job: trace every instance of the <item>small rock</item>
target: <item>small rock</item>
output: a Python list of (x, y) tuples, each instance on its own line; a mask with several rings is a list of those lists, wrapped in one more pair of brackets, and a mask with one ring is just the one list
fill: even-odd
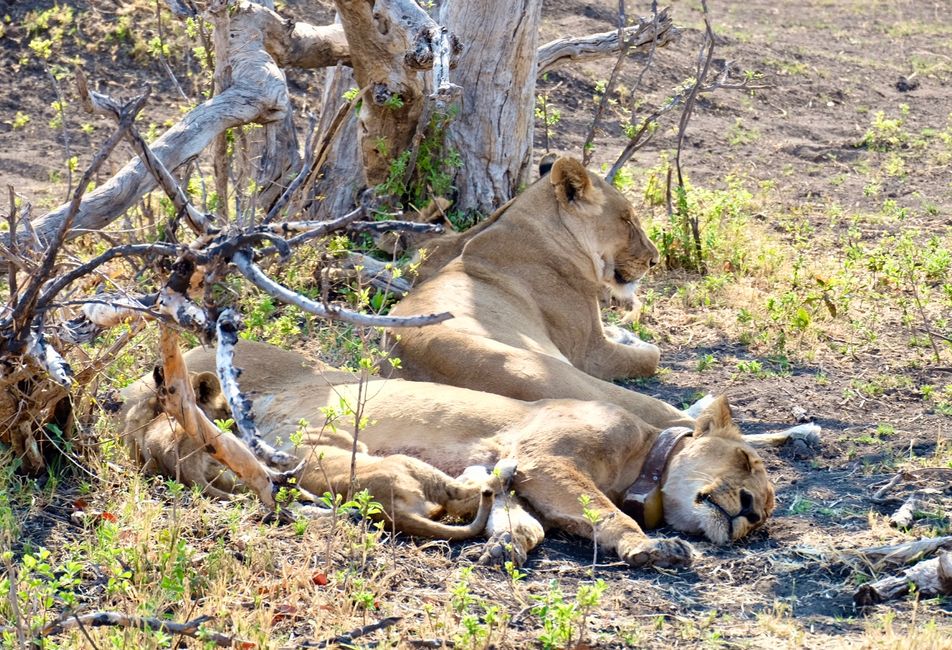
[(810, 417), (805, 409), (799, 406), (792, 406), (791, 412), (796, 422), (801, 423), (805, 423), (810, 421)]
[(919, 80), (911, 77), (900, 76), (895, 85), (897, 91), (903, 93), (915, 90), (919, 87), (920, 83)]
[(800, 460), (812, 458), (816, 455), (815, 451), (808, 443), (801, 439), (794, 439), (789, 445), (790, 454), (796, 459)]

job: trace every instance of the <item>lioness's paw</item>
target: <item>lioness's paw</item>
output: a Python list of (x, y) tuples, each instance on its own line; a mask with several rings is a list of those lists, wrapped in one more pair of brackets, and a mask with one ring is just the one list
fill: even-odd
[(626, 549), (627, 544), (623, 541), (619, 546), (619, 554), (622, 559), (633, 566), (684, 567), (690, 566), (693, 560), (694, 551), (690, 544), (677, 538), (669, 539), (645, 539), (636, 542)]
[(480, 564), (501, 566), (510, 561), (517, 567), (522, 566), (527, 559), (528, 551), (525, 545), (519, 542), (518, 536), (514, 536), (508, 531), (503, 531), (492, 535), (487, 541), (479, 560)]
[(822, 427), (813, 423), (808, 423), (795, 426), (783, 432), (788, 435), (790, 441), (801, 440), (806, 443), (812, 445), (819, 445), (821, 442), (821, 437)]
[(622, 345), (626, 345), (635, 348), (649, 350), (660, 351), (658, 347), (641, 339), (633, 332), (624, 328), (613, 325), (605, 325), (604, 330), (605, 334), (608, 339)]

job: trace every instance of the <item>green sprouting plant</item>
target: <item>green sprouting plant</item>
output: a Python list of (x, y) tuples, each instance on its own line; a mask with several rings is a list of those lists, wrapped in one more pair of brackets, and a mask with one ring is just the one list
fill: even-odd
[(535, 114), (536, 119), (540, 122), (543, 127), (543, 146), (547, 152), (549, 148), (550, 128), (558, 124), (561, 119), (561, 111), (554, 107), (550, 106), (548, 94), (544, 92), (537, 95), (536, 99)]
[(17, 129), (25, 127), (30, 121), (30, 116), (20, 111), (17, 111), (11, 123), (12, 129)]
[(540, 619), (542, 631), (537, 638), (544, 648), (567, 648), (582, 643), (586, 634), (586, 620), (590, 612), (598, 606), (607, 587), (605, 582), (600, 579), (589, 585), (580, 585), (574, 601), (567, 601), (557, 582), (553, 580), (544, 594), (530, 596), (536, 603), (530, 610), (533, 615)]
[(582, 507), (583, 516), (591, 527), (593, 538), (593, 550), (592, 569), (594, 569), (597, 563), (598, 543), (598, 526), (601, 521), (601, 513), (596, 509), (591, 507), (592, 501), (591, 496), (584, 494), (578, 497), (579, 502)]
[(712, 354), (704, 354), (698, 361), (697, 367), (697, 371), (702, 372), (714, 366), (717, 362), (717, 358)]
[(755, 142), (759, 139), (760, 133), (755, 129), (745, 126), (741, 118), (736, 118), (734, 125), (729, 129), (727, 135), (728, 141), (731, 146), (738, 146)]
[(432, 197), (449, 195), (453, 188), (452, 183), (455, 172), (462, 164), (462, 159), (457, 151), (446, 146), (444, 136), (448, 124), (458, 109), (454, 108), (444, 113), (437, 113), (431, 119), (424, 136), (418, 145), (415, 163), (410, 169), (410, 164), (414, 162), (412, 150), (403, 151), (392, 160), (386, 181), (376, 188), (379, 193), (391, 196), (402, 205), (408, 204), (421, 208), (428, 204)]
[(512, 560), (507, 560), (504, 564), (504, 569), (511, 582), (514, 583), (521, 581), (527, 576), (527, 574), (519, 570), (516, 564)]
[(466, 566), (461, 568), (459, 577), (456, 583), (451, 590), (451, 605), (453, 609), (457, 614), (461, 614), (473, 605), (474, 598), (470, 591), (470, 582), (473, 571), (473, 566)]
[(862, 140), (859, 145), (877, 151), (886, 151), (898, 148), (906, 144), (908, 136), (902, 129), (904, 122), (902, 118), (887, 118), (884, 111), (878, 111), (874, 114), (873, 119)]
[(298, 419), (296, 430), (290, 434), (289, 439), (293, 446), (296, 451), (303, 443), (307, 432), (307, 430), (310, 426), (310, 422), (304, 418)]
[(392, 94), (384, 101), (383, 106), (391, 110), (398, 110), (403, 108), (405, 104), (403, 98), (398, 94)]

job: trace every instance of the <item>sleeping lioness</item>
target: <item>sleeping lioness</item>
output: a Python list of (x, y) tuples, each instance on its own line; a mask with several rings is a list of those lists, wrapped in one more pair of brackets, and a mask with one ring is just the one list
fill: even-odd
[[(356, 482), (380, 500), (394, 528), (416, 534), (456, 538), (474, 535), (486, 522), (487, 558), (511, 557), (518, 562), (543, 539), (543, 526), (557, 527), (591, 539), (593, 534), (579, 499), (586, 495), (597, 518), (597, 543), (633, 565), (683, 566), (691, 561), (691, 546), (679, 539), (649, 538), (615, 503), (637, 476), (660, 430), (621, 408), (604, 402), (556, 399), (526, 402), (488, 393), (422, 382), (374, 379), (364, 385), (366, 427), (359, 432)], [(340, 411), (342, 403), (357, 411), (359, 387), (348, 373), (319, 366), (298, 355), (263, 343), (239, 342), (235, 366), (242, 368), (241, 387), (254, 402), (258, 429), (265, 440), (308, 460), (300, 484), (309, 492), (345, 491), (349, 484), (353, 421), (344, 416), (334, 427), (324, 426), (328, 407)], [(679, 443), (662, 478), (664, 521), (679, 531), (703, 535), (719, 545), (741, 537), (763, 523), (774, 509), (774, 493), (761, 459), (736, 430), (725, 399), (718, 399), (697, 418), (693, 436)], [(150, 374), (125, 390), (124, 435), (143, 461), (148, 460), (154, 470), (212, 490), (231, 489), (221, 478), (222, 467), (202, 455), (203, 449), (181, 431), (156, 400), (155, 380)], [(487, 495), (485, 482), (453, 477), (471, 465), (492, 466), (501, 462), (516, 467), (511, 500), (498, 502), (488, 516), (455, 534), (455, 527), (437, 523), (429, 530), (422, 519), (473, 516)], [(214, 351), (195, 349), (185, 355), (199, 402), (215, 420), (229, 417), (214, 371)], [(300, 448), (288, 445), (302, 418), (308, 421)]]
[(427, 270), (425, 282), (415, 288), (392, 311), (395, 316), (448, 311), (455, 317), (440, 324), (394, 332), (397, 341), (395, 355), (402, 360), (402, 378), (449, 384), (526, 400), (562, 398), (611, 402), (657, 427), (693, 426), (693, 420), (668, 404), (612, 384), (609, 380), (654, 375), (659, 361), (659, 348), (616, 330), (607, 333), (602, 324), (598, 300), (607, 289), (624, 301), (632, 301), (639, 280), (660, 258), (628, 201), (613, 187), (587, 170), (575, 159), (559, 158), (548, 173), (490, 219), (467, 233), (449, 235), (446, 240), (434, 240), (435, 258), (426, 264), (443, 265), (439, 271)]

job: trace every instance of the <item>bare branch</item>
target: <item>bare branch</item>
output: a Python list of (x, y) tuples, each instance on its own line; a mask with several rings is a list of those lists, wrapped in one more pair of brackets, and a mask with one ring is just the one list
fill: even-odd
[[(594, 141), (598, 127), (610, 96), (614, 91), (617, 79), (627, 55), (627, 48), (624, 41), (626, 20), (626, 5), (625, 0), (619, 0), (617, 38), (620, 45), (619, 52), (605, 88), (601, 95), (595, 114), (583, 145), (583, 165), (588, 165), (591, 159), (591, 155), (594, 148)], [(656, 25), (656, 19), (651, 24)]]
[(354, 640), (378, 630), (385, 629), (399, 622), (403, 617), (396, 616), (386, 618), (374, 623), (366, 625), (341, 635), (314, 643), (307, 642), (293, 647), (300, 648), (327, 648), (333, 646), (350, 646), (354, 645)]
[[(130, 126), (138, 113), (145, 104), (146, 96), (141, 96), (128, 103), (122, 108), (119, 127), (102, 146), (93, 158), (80, 180), (64, 217), (46, 250), (39, 270), (32, 278), (19, 300), (10, 319), (13, 327), (14, 340), (7, 343), (8, 350), (15, 353), (19, 344), (17, 339), (27, 327), (27, 323), (33, 319), (36, 305), (40, 289), (52, 273), (54, 264), (60, 248), (65, 241), (68, 233), (79, 210), (83, 195), (93, 177)], [(11, 233), (11, 238), (16, 237), (15, 233)]]
[(439, 323), (452, 318), (452, 314), (445, 312), (437, 314), (405, 317), (368, 315), (356, 312), (333, 305), (327, 305), (316, 302), (286, 288), (267, 277), (259, 267), (252, 262), (250, 254), (245, 251), (239, 251), (231, 260), (241, 274), (261, 290), (287, 304), (293, 305), (309, 313), (325, 318), (329, 318), (363, 326), (380, 327), (415, 327)]
[(947, 595), (952, 595), (952, 553), (946, 552), (938, 557), (921, 562), (910, 568), (905, 570), (898, 576), (883, 578), (874, 582), (861, 585), (854, 594), (854, 602), (861, 607), (873, 605), (884, 601), (903, 596), (911, 592), (914, 586), (917, 595), (923, 598)]
[(55, 382), (68, 389), (72, 386), (74, 373), (67, 361), (45, 340), (41, 329), (31, 334), (26, 355), (36, 362)]
[(191, 436), (217, 460), (230, 469), (262, 502), (269, 509), (275, 509), (273, 472), (260, 463), (243, 443), (229, 432), (218, 429), (197, 405), (193, 387), (188, 375), (187, 369), (179, 347), (179, 337), (169, 327), (161, 326), (160, 346), (164, 372), (164, 380), (162, 397), (164, 410), (177, 421), (187, 435)]
[[(183, 635), (209, 641), (220, 647), (253, 647), (253, 643), (206, 629), (203, 625), (213, 619), (207, 615), (184, 623), (180, 623), (148, 617), (132, 616), (117, 612), (97, 612), (81, 615), (71, 614), (44, 626), (34, 635), (34, 639), (41, 639), (58, 634), (74, 628), (111, 626), (144, 630), (160, 631), (172, 634)], [(0, 634), (16, 631), (15, 627), (0, 627)]]
[[(240, 390), (237, 381), (241, 371), (234, 366), (234, 348), (237, 343), (239, 328), (238, 317), (234, 310), (226, 309), (219, 317), (217, 323), (217, 333), (218, 345), (216, 355), (216, 373), (220, 381), (222, 392), (231, 410), (240, 439), (247, 444), (257, 458), (271, 465), (288, 466), (299, 462), (296, 457), (276, 449), (263, 440), (258, 433), (251, 401)], [(297, 467), (296, 474), (303, 467)]]
[(421, 223), (409, 221), (391, 220), (373, 222), (365, 221), (357, 221), (352, 223), (347, 226), (347, 230), (354, 232), (359, 232), (382, 233), (395, 231), (428, 234), (441, 234), (445, 232), (444, 228), (441, 224)]
[[(190, 202), (187, 196), (162, 162), (155, 155), (134, 125), (130, 125), (127, 131), (127, 137), (146, 167), (172, 202), (176, 210), (177, 217), (184, 215), (195, 234), (204, 234), (208, 228), (212, 217), (197, 210)], [(113, 117), (118, 121), (121, 117), (119, 105), (109, 97), (89, 90), (85, 77), (77, 67), (76, 76), (79, 96), (83, 104), (89, 112)]]
[(539, 47), (537, 61), (537, 77), (553, 69), (569, 62), (576, 62), (599, 58), (625, 49), (629, 53), (633, 50), (640, 50), (650, 47), (663, 47), (677, 38), (679, 34), (670, 17), (669, 8), (665, 7), (659, 11), (656, 19), (639, 18), (639, 24), (625, 28), (623, 40), (626, 47), (622, 48), (622, 41), (617, 30), (599, 33), (581, 37), (556, 39)]
[(78, 279), (87, 275), (100, 266), (117, 257), (143, 257), (154, 256), (177, 257), (188, 252), (186, 247), (174, 244), (133, 244), (113, 247), (91, 260), (78, 266), (71, 271), (60, 275), (46, 286), (37, 302), (37, 312), (45, 310), (56, 296), (67, 286)]
[(380, 290), (405, 294), (409, 292), (412, 284), (402, 277), (394, 277), (394, 270), (388, 269), (388, 265), (373, 258), (356, 252), (349, 252), (340, 262), (341, 270), (354, 272), (363, 284), (368, 284)]
[[(195, 108), (151, 145), (150, 149), (167, 170), (173, 170), (202, 153), (217, 135), (229, 128), (255, 121), (264, 124), (283, 120), (290, 107), (286, 81), (280, 69), (266, 50), (264, 33), (258, 23), (259, 12), (250, 3), (241, 1), (229, 13), (233, 41), (243, 44), (232, 53), (228, 61), (233, 69), (241, 72), (228, 89)], [(99, 230), (127, 211), (144, 195), (155, 187), (156, 181), (143, 161), (137, 158), (129, 162), (116, 175), (87, 195), (75, 212), (68, 239), (90, 230)], [(67, 204), (59, 207), (36, 220), (33, 226), (41, 243), (46, 246), (61, 228), (71, 207)], [(27, 241), (28, 233), (18, 233), (21, 243)]]

